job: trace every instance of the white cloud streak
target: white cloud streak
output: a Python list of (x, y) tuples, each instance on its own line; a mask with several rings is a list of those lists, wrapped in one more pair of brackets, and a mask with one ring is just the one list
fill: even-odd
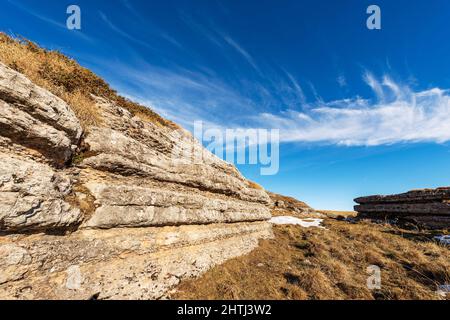
[(294, 87), (296, 93), (299, 99), (301, 104), (306, 104), (306, 98), (303, 90), (297, 80), (288, 72), (284, 70), (285, 73), (288, 78)]
[(345, 77), (344, 75), (340, 75), (336, 80), (340, 87), (343, 88), (347, 86), (347, 82)]
[(66, 28), (66, 25), (58, 21), (49, 18), (43, 15), (32, 9), (21, 4), (11, 0), (7, 0), (8, 2), (19, 9), (36, 18), (44, 22), (51, 24), (60, 28)]
[(371, 101), (359, 98), (346, 99), (324, 103), (318, 103), (306, 112), (290, 111), (278, 114), (263, 113), (253, 118), (260, 126), (280, 129), (281, 140), (285, 142), (300, 142), (334, 144), (350, 146), (373, 146), (400, 143), (434, 142), (439, 143), (450, 141), (450, 91), (437, 88), (415, 92), (408, 87), (400, 85), (387, 76), (380, 81), (367, 71), (363, 78), (372, 89), (377, 97), (377, 101)]
[(93, 39), (82, 32), (77, 30), (77, 31), (70, 30), (70, 33), (65, 23), (52, 19), (42, 14), (30, 7), (28, 7), (24, 5), (11, 0), (7, 0), (10, 4), (29, 15), (43, 22), (67, 31), (68, 31), (68, 34), (74, 35), (84, 40), (89, 42), (93, 42)]
[(262, 73), (259, 69), (252, 56), (234, 40), (230, 37), (226, 35), (223, 36), (224, 41), (238, 52), (258, 73)]
[[(317, 95), (315, 102), (298, 102), (305, 107), (298, 111), (290, 108), (284, 111), (263, 111), (260, 105), (218, 79), (205, 74), (178, 70), (169, 71), (149, 65), (141, 64), (138, 70), (116, 64), (116, 69), (129, 77), (142, 88), (143, 95), (128, 94), (151, 106), (157, 111), (189, 129), (195, 121), (201, 120), (208, 123), (208, 127), (222, 128), (256, 128), (279, 129), (281, 142), (291, 142), (353, 146), (369, 146), (388, 145), (398, 143), (409, 143), (428, 142), (441, 143), (450, 141), (450, 91), (437, 88), (419, 91), (415, 91), (409, 87), (395, 81), (387, 75), (379, 79), (369, 72), (364, 72), (363, 79), (373, 90), (376, 100), (365, 99), (358, 96), (339, 100), (325, 102)], [(297, 92), (297, 99), (303, 100), (302, 89), (292, 76), (289, 77), (293, 91)], [(263, 96), (273, 104), (277, 101), (268, 90)]]
[(152, 48), (147, 42), (141, 40), (134, 37), (123, 30), (117, 26), (101, 11), (99, 11), (99, 14), (101, 18), (106, 24), (109, 28), (123, 37), (135, 43), (136, 43), (145, 47)]
[[(121, 91), (152, 107), (158, 112), (188, 128), (192, 127), (194, 121), (203, 120), (210, 127), (279, 129), (281, 142), (292, 142), (354, 146), (373, 146), (400, 143), (434, 142), (439, 143), (450, 141), (450, 91), (438, 88), (416, 91), (410, 87), (394, 80), (388, 75), (378, 78), (366, 69), (363, 75), (363, 80), (372, 90), (376, 99), (370, 100), (358, 96), (327, 102), (318, 94), (312, 83), (306, 81), (315, 97), (315, 101), (308, 101), (300, 84), (292, 74), (281, 68), (283, 75), (274, 73), (264, 78), (268, 81), (264, 84), (241, 79), (238, 83), (229, 83), (208, 72), (189, 70), (177, 67), (169, 69), (159, 68), (148, 63), (143, 59), (138, 59), (133, 65), (114, 63), (115, 73), (124, 74), (135, 84), (131, 92), (118, 81), (116, 87)], [(228, 45), (239, 53), (256, 71), (260, 70), (251, 55), (236, 42), (219, 31), (212, 32), (202, 29), (210, 40), (220, 47)], [(101, 14), (102, 18), (108, 26), (123, 36), (136, 42), (140, 42), (113, 24), (106, 15)], [(341, 86), (348, 86), (346, 78), (337, 79)], [(200, 28), (195, 22), (189, 20), (191, 27)]]

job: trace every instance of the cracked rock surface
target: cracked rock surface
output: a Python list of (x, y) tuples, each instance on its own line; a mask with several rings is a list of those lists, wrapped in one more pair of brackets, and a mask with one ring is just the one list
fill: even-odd
[(259, 239), (271, 237), (272, 231), (269, 222), (271, 200), (264, 190), (256, 189), (232, 166), (207, 151), (186, 131), (167, 127), (143, 120), (114, 103), (99, 97), (93, 97), (102, 120), (102, 125), (86, 127), (85, 131), (70, 106), (46, 90), (37, 86), (24, 76), (0, 63), (0, 201), (0, 299), (161, 299), (184, 278), (198, 276), (213, 266), (233, 257), (248, 253), (258, 245)]
[(360, 217), (378, 220), (393, 220), (395, 219), (406, 222), (411, 223), (420, 227), (431, 229), (447, 229), (450, 225), (450, 187), (442, 187), (444, 188), (415, 190), (400, 194), (392, 195), (378, 195), (356, 198), (355, 202), (359, 204), (355, 206), (355, 211), (358, 211)]

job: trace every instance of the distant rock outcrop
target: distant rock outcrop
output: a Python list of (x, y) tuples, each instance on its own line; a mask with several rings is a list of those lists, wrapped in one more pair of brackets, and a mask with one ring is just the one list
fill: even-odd
[[(21, 74), (0, 63), (0, 299), (86, 299), (94, 297), (101, 299), (154, 299), (163, 297), (184, 278), (196, 276), (227, 259), (247, 253), (257, 246), (259, 239), (271, 237), (269, 197), (264, 190), (255, 189), (234, 167), (206, 151), (185, 131), (144, 120), (105, 98), (94, 97), (101, 124), (84, 129), (69, 105), (46, 90), (36, 85)], [(186, 149), (202, 151), (201, 161), (193, 161)]]
[(354, 201), (359, 204), (355, 208), (360, 217), (378, 219), (395, 219), (404, 222), (409, 222), (421, 227), (435, 229), (445, 229), (450, 228), (450, 186), (444, 188), (415, 190), (401, 194), (384, 196), (378, 195), (358, 198)]
[(273, 213), (279, 213), (280, 215), (288, 213), (290, 216), (293, 213), (300, 215), (305, 215), (318, 214), (318, 212), (309, 206), (305, 203), (294, 198), (285, 196), (279, 194), (268, 192), (269, 195), (272, 202), (270, 207), (271, 207)]

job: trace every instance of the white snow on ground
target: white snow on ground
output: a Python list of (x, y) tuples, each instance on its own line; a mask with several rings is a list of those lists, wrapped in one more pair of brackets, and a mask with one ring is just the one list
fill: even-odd
[(442, 298), (446, 298), (448, 294), (449, 296), (450, 294), (450, 285), (446, 284), (448, 285), (442, 285), (438, 286), (437, 294), (441, 296)]
[(303, 218), (303, 219), (290, 216), (277, 216), (279, 217), (274, 217), (269, 221), (273, 224), (282, 225), (299, 225), (306, 228), (315, 227), (326, 229), (320, 224), (323, 222), (323, 219), (313, 218)]
[(439, 236), (435, 236), (434, 239), (436, 239), (438, 241), (442, 244), (450, 245), (450, 235), (443, 235)]

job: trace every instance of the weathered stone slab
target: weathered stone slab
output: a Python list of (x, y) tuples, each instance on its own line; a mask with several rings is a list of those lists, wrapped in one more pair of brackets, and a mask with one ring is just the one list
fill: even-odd
[(65, 228), (80, 222), (82, 218), (81, 211), (77, 208), (73, 208), (63, 199), (71, 192), (72, 182), (68, 175), (57, 171), (48, 165), (40, 163), (17, 156), (0, 152), (0, 231), (7, 232), (27, 232), (37, 230), (43, 230)]
[(200, 194), (191, 194), (166, 190), (120, 185), (107, 185), (92, 182), (85, 185), (96, 199), (95, 203), (98, 207), (91, 217), (82, 227), (90, 228), (136, 227), (193, 224), (202, 224), (266, 220), (271, 218), (269, 209), (264, 205), (256, 203), (250, 203), (230, 198), (226, 200), (208, 197)]
[(120, 132), (104, 128), (91, 129), (85, 140), (86, 144), (90, 146), (90, 152), (95, 155), (84, 160), (83, 165), (100, 170), (132, 176), (140, 176), (161, 181), (175, 182), (200, 189), (237, 197), (243, 200), (267, 204), (271, 201), (265, 191), (250, 188), (247, 180), (242, 177), (231, 175), (221, 167), (212, 166), (208, 163), (192, 163), (186, 159), (171, 158), (171, 154), (162, 153)]
[(396, 195), (379, 196), (381, 195), (358, 198), (354, 201), (360, 204), (355, 206), (355, 211), (358, 211), (359, 216), (372, 219), (391, 220), (399, 219), (402, 221), (411, 222), (423, 227), (444, 229), (450, 227), (450, 188), (440, 188), (436, 189), (430, 189), (416, 190)]
[(286, 211), (293, 212), (303, 215), (317, 215), (318, 213), (312, 208), (305, 203), (294, 198), (281, 195), (269, 192), (268, 193), (272, 202), (271, 208), (280, 212)]
[(60, 166), (68, 161), (76, 148), (82, 133), (81, 125), (74, 113), (66, 103), (46, 90), (37, 86), (21, 74), (7, 67), (0, 62), (0, 135), (7, 137), (14, 142), (39, 151)]
[(431, 189), (415, 190), (400, 194), (394, 195), (378, 195), (365, 197), (361, 197), (354, 200), (355, 202), (360, 204), (393, 203), (408, 203), (410, 202), (414, 203), (439, 201), (440, 202), (443, 200), (450, 200), (450, 188), (439, 188), (435, 189)]
[(439, 229), (450, 228), (450, 216), (432, 216), (426, 215), (422, 216), (418, 215), (413, 215), (415, 216), (405, 216), (405, 218), (403, 219), (414, 221), (415, 224), (432, 229)]
[(0, 266), (10, 268), (7, 274), (0, 280), (0, 299), (88, 299), (95, 296), (99, 299), (156, 299), (164, 297), (170, 289), (177, 285), (181, 280), (199, 275), (215, 265), (222, 263), (227, 259), (248, 253), (258, 245), (258, 240), (273, 237), (269, 222), (218, 224), (204, 226), (192, 226), (132, 229), (90, 230), (79, 231), (71, 235), (63, 237), (51, 236), (33, 236), (17, 239), (12, 236), (4, 239), (0, 246), (0, 253), (5, 252), (5, 258), (0, 258)]
[(26, 250), (19, 246), (12, 244), (7, 244), (3, 245), (0, 245), (0, 285), (8, 282), (15, 281), (22, 279), (28, 270), (31, 262), (31, 257)]
[(85, 137), (85, 141), (89, 148), (90, 154), (97, 156), (87, 158), (82, 164), (101, 170), (128, 175), (134, 175), (183, 184), (200, 189), (227, 195), (247, 201), (269, 204), (270, 199), (265, 191), (252, 188), (248, 180), (244, 178), (234, 166), (222, 160), (207, 150), (184, 129), (174, 130), (170, 128), (157, 126), (153, 123), (140, 120), (138, 117), (134, 117), (126, 110), (104, 99), (96, 97), (98, 110), (101, 112), (107, 128), (92, 128)]
[[(102, 98), (96, 98), (99, 115), (102, 120), (102, 127), (89, 126), (84, 136), (79, 121), (66, 103), (49, 92), (37, 86), (22, 75), (0, 63), (0, 197), (0, 299), (86, 299), (94, 297), (102, 299), (154, 299), (163, 297), (183, 279), (196, 276), (227, 259), (248, 253), (257, 246), (258, 241), (272, 236), (271, 226), (267, 221), (270, 217), (270, 199), (265, 191), (246, 180), (233, 165), (227, 163), (206, 150), (186, 131), (162, 126), (143, 120), (116, 104)], [(201, 161), (194, 160), (185, 150), (200, 151)], [(71, 161), (76, 154), (77, 161)]]
[(429, 203), (397, 203), (375, 204), (364, 204), (355, 206), (355, 210), (362, 213), (377, 213), (377, 212), (393, 214), (406, 214), (429, 215), (450, 215), (450, 203), (431, 202)]

